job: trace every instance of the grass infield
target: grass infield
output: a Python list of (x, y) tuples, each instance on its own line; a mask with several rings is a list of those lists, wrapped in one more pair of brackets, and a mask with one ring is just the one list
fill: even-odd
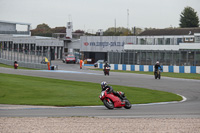
[[(188, 73), (174, 73), (166, 72), (162, 72), (161, 74), (161, 78), (162, 76), (167, 77), (180, 78), (189, 79), (193, 79), (200, 80), (200, 74)], [(131, 71), (117, 70), (111, 70), (111, 72), (116, 72), (129, 73), (144, 74), (152, 75), (154, 74), (153, 72), (149, 72), (135, 71)], [(102, 69), (89, 69), (91, 70), (95, 70), (102, 71)]]
[[(14, 68), (14, 66), (4, 64), (0, 63), (0, 67), (11, 68), (15, 69)], [(22, 67), (19, 66), (18, 69), (33, 70), (40, 70), (38, 69), (28, 68)]]
[[(52, 79), (48, 78), (35, 77), (0, 73), (0, 104), (8, 104), (31, 105), (40, 105), (63, 106), (80, 106), (97, 105), (101, 105), (103, 104), (99, 98), (101, 90), (100, 84), (96, 83), (85, 82), (81, 82), (65, 80)], [(153, 90), (142, 88), (122, 86), (116, 85), (112, 85), (115, 91), (123, 91), (132, 104), (151, 103), (160, 102), (179, 101), (183, 98), (175, 94), (161, 91)]]

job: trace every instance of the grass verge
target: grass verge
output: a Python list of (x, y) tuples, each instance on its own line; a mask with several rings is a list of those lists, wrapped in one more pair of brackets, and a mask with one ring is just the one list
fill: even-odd
[[(193, 79), (200, 80), (200, 74), (188, 73), (175, 73), (163, 72), (162, 71), (161, 76), (167, 77), (180, 78), (189, 79)], [(135, 71), (131, 71), (117, 70), (111, 70), (111, 72), (115, 72), (130, 73), (142, 74), (153, 75), (154, 73), (153, 72), (149, 72)], [(91, 70), (95, 70), (102, 71), (102, 69), (89, 69)]]
[[(14, 66), (3, 64), (0, 63), (0, 67), (11, 68), (15, 69), (14, 68)], [(19, 66), (18, 69), (33, 70), (40, 70), (38, 69), (28, 68), (22, 67)]]
[[(101, 105), (103, 104), (99, 98), (100, 93), (101, 91), (100, 84), (96, 83), (82, 82), (63, 80), (45, 78), (37, 77), (26, 76), (0, 73), (0, 104), (8, 104), (31, 105), (42, 105), (65, 106), (80, 106), (97, 105)], [(179, 101), (183, 98), (175, 94), (166, 92), (147, 89), (143, 88), (131, 87), (112, 85), (115, 91), (123, 91), (132, 104), (151, 103), (160, 102)]]

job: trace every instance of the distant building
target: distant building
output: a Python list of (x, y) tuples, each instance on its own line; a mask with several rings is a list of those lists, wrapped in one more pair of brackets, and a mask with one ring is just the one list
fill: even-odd
[[(27, 23), (11, 22), (5, 21), (1, 21), (0, 19), (0, 45), (3, 50), (23, 52), (26, 51), (34, 51), (35, 55), (40, 53), (41, 54), (45, 53), (44, 57), (45, 56), (47, 56), (49, 59), (51, 56), (51, 60), (58, 59), (62, 59), (64, 51), (64, 42), (58, 39), (50, 37), (43, 37), (35, 36), (31, 36), (30, 27), (31, 24)], [(27, 30), (25, 31), (18, 31), (17, 29), (17, 25), (22, 25), (27, 26)]]
[(67, 22), (66, 31), (66, 33), (53, 33), (52, 37), (53, 35), (53, 37), (63, 41), (64, 44), (63, 57), (69, 54), (74, 54), (76, 57), (76, 59), (80, 59), (81, 58), (80, 47), (80, 36), (82, 36), (85, 34), (83, 33), (74, 33), (73, 30), (73, 23), (71, 22)]
[[(30, 29), (30, 25), (32, 24), (28, 23), (14, 22), (4, 21), (0, 20), (0, 34), (6, 34), (21, 35), (29, 35), (31, 34)], [(27, 27), (27, 30), (25, 31), (18, 31), (17, 28), (18, 25), (22, 25)]]
[(71, 39), (72, 39), (72, 37), (73, 27), (72, 22), (68, 22), (66, 28), (66, 38)]
[(193, 66), (200, 65), (200, 28), (179, 28), (175, 29), (160, 29), (148, 30), (143, 32), (137, 36), (135, 42), (132, 43), (134, 44), (125, 44), (124, 46), (124, 50), (128, 53), (130, 53), (126, 56), (131, 56), (134, 58), (133, 60), (129, 59), (129, 62), (123, 61), (124, 63), (137, 64), (154, 64), (157, 60), (159, 61), (164, 65), (191, 65)]
[(98, 60), (105, 60), (105, 62), (108, 58), (108, 53), (111, 52), (115, 51), (116, 52), (122, 52), (124, 49), (124, 45), (130, 43), (128, 42), (132, 42), (135, 38), (134, 36), (81, 36), (81, 42), (80, 51), (84, 54), (84, 58), (87, 59), (87, 58), (92, 59), (95, 63)]
[(84, 58), (91, 58), (95, 60), (103, 59), (108, 61), (113, 64), (132, 64), (149, 65), (153, 65), (156, 61), (160, 61), (161, 65), (189, 65), (193, 66), (200, 65), (200, 28), (181, 28), (179, 29), (164, 29), (148, 30), (143, 32), (137, 36), (82, 36), (81, 38), (80, 51), (84, 53)]

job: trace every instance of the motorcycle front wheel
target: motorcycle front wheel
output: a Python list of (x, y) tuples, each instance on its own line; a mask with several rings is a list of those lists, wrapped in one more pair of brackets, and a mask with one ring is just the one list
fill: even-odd
[(108, 98), (106, 99), (104, 99), (103, 102), (105, 106), (109, 109), (114, 109), (114, 103)]
[(129, 109), (132, 107), (132, 106), (129, 100), (127, 100), (126, 99), (124, 108)]
[(159, 80), (161, 77), (160, 73), (158, 76)]

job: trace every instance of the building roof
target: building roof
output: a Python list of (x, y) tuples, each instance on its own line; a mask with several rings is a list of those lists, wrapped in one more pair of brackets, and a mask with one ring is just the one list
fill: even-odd
[(13, 24), (26, 25), (31, 25), (31, 23), (27, 23), (17, 22), (13, 22), (0, 20), (0, 23), (4, 23)]
[(167, 29), (157, 29), (147, 30), (143, 32), (140, 34), (138, 35), (141, 36), (156, 36), (171, 35), (194, 35), (194, 33), (200, 33), (200, 29), (199, 27), (197, 28), (183, 28)]

